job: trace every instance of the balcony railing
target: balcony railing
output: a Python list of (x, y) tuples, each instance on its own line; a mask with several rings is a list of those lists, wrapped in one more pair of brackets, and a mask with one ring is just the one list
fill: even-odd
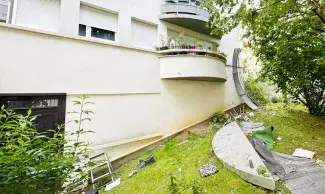
[(170, 1), (163, 1), (163, 3), (161, 7), (161, 14), (187, 14), (201, 17), (204, 21), (207, 21), (208, 20), (210, 15), (208, 11), (208, 10), (205, 9), (201, 7), (201, 1), (190, 0), (186, 0), (172, 1), (168, 0)]
[(208, 21), (210, 16), (209, 11), (201, 6), (202, 1), (198, 0), (163, 0), (161, 6), (161, 13), (159, 17), (161, 20), (180, 26), (200, 33), (213, 36), (219, 39), (219, 37), (215, 35), (211, 35), (211, 30), (206, 26), (206, 22)]
[(189, 55), (193, 56), (194, 55), (203, 56), (207, 56), (211, 57), (216, 58), (226, 63), (226, 57), (223, 53), (217, 52), (213, 52), (209, 50), (203, 49), (170, 49), (166, 50), (162, 50), (158, 51), (160, 55), (165, 56), (171, 56), (175, 55), (182, 56)]
[(201, 6), (202, 0), (164, 0), (161, 2), (168, 4), (175, 4), (179, 3), (182, 4), (186, 4), (196, 6)]
[(208, 50), (198, 49), (170, 49), (168, 50), (163, 50), (159, 51), (160, 57), (160, 75), (161, 79), (169, 79), (188, 80), (205, 81), (224, 82), (227, 80), (226, 67), (225, 68), (226, 60), (222, 54), (213, 52)]

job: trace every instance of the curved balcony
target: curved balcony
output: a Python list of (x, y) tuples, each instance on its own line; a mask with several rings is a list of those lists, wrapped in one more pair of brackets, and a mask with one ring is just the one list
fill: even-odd
[(169, 22), (182, 27), (187, 28), (191, 30), (196, 31), (203, 34), (210, 35), (211, 30), (210, 29), (206, 27), (206, 23), (208, 20), (210, 16), (209, 11), (201, 7), (200, 6), (200, 1), (186, 0), (177, 0), (179, 1), (173, 0), (175, 1), (164, 1), (162, 5), (161, 6), (161, 14), (159, 17), (161, 20)]
[(173, 50), (167, 50), (158, 52), (163, 56), (160, 56), (160, 77), (163, 79), (174, 79), (187, 80), (206, 81), (210, 81), (225, 82), (227, 79), (225, 63), (225, 58), (221, 55), (211, 52), (202, 50), (186, 49), (175, 49)]

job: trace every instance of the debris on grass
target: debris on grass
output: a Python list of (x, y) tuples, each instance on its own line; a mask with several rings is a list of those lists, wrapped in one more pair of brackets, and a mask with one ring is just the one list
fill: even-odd
[(259, 166), (257, 169), (258, 176), (259, 175), (261, 175), (265, 177), (270, 177), (271, 175), (265, 166)]
[(88, 191), (84, 192), (84, 194), (98, 194), (98, 190), (96, 189), (95, 189)]
[(119, 185), (120, 185), (120, 180), (121, 180), (119, 177), (118, 179), (114, 181), (110, 184), (106, 185), (105, 190), (106, 191), (108, 191)]
[(218, 172), (218, 168), (216, 166), (213, 162), (209, 162), (208, 164), (204, 165), (198, 169), (201, 175), (201, 177), (205, 177), (209, 176)]
[(278, 135), (277, 140), (281, 141), (283, 139), (281, 138), (283, 137), (279, 136)]
[(243, 122), (241, 123), (242, 129), (244, 132), (248, 132), (250, 134), (254, 132), (254, 131), (263, 130), (264, 128), (264, 123), (262, 122)]
[(186, 144), (188, 141), (189, 140), (185, 140), (177, 144), (179, 146)]
[(308, 150), (306, 150), (299, 148), (297, 148), (292, 155), (294, 156), (306, 158), (312, 159), (315, 154), (316, 153)]
[(256, 131), (255, 130), (252, 134), (252, 136), (257, 138), (263, 141), (270, 150), (273, 148), (274, 144), (274, 140), (272, 132), (273, 132), (274, 128), (273, 126), (269, 127), (268, 127), (262, 130)]
[(144, 160), (140, 160), (138, 165), (137, 166), (129, 175), (129, 177), (133, 176), (135, 174), (142, 168), (148, 165), (155, 163), (155, 159), (153, 155), (150, 155), (147, 159), (143, 161)]
[[(198, 172), (198, 167), (209, 162), (210, 160), (214, 161), (217, 167), (222, 166), (211, 151), (211, 145), (205, 142), (210, 142), (216, 132), (212, 130), (208, 130), (206, 134), (200, 134), (190, 139), (191, 142), (182, 146), (176, 146), (179, 142), (184, 140), (183, 136), (177, 137), (162, 145), (150, 152), (155, 154), (157, 160), (159, 157), (159, 163), (148, 173), (140, 172), (132, 178), (124, 179), (121, 185), (108, 192), (102, 191), (100, 193), (114, 194), (125, 193), (140, 194), (145, 192), (150, 193), (169, 193), (168, 189), (170, 182), (170, 177), (165, 175), (173, 172), (180, 176), (177, 180), (181, 181), (182, 175), (188, 177), (187, 184), (183, 193), (193, 193), (192, 188), (193, 180), (198, 179), (198, 182), (204, 186), (208, 193), (236, 193), (252, 193), (259, 194), (272, 193), (260, 187), (250, 185), (234, 173), (231, 173), (224, 168), (220, 169), (218, 173), (203, 179)], [(267, 125), (273, 125), (277, 131), (274, 135), (275, 139), (279, 136), (283, 137), (281, 141), (275, 140), (279, 143), (274, 147), (274, 151), (291, 155), (296, 148), (304, 147), (304, 141), (299, 141), (302, 139), (309, 140), (309, 146), (304, 149), (310, 149), (317, 152), (318, 158), (325, 162), (325, 130), (320, 130), (325, 128), (325, 118), (321, 118), (311, 115), (299, 105), (291, 104), (290, 108), (283, 108), (283, 104), (271, 105), (267, 110), (261, 110), (254, 113), (254, 121), (263, 122)], [(126, 177), (134, 168), (139, 162), (134, 159), (117, 170), (117, 176)], [(278, 181), (275, 193), (280, 194), (290, 193), (284, 181)], [(289, 160), (285, 160), (283, 165), (289, 168), (293, 165)], [(182, 167), (182, 173), (177, 172), (178, 167)], [(297, 168), (299, 175), (304, 169)], [(293, 173), (288, 175), (294, 178), (297, 173)], [(197, 158), (207, 157), (197, 162)], [(274, 111), (274, 116), (269, 115), (271, 111)], [(185, 148), (190, 144), (191, 150)], [(285, 114), (290, 117), (281, 117)], [(311, 184), (313, 188), (318, 185)], [(193, 129), (191, 136), (195, 134)], [(306, 160), (311, 159), (299, 158)]]

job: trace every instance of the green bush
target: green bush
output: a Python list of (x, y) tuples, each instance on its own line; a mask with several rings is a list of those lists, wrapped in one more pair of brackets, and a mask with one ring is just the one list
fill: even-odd
[(212, 116), (212, 129), (216, 131), (220, 129), (224, 124), (227, 120), (227, 119), (224, 112), (220, 111), (215, 112)]
[[(87, 179), (87, 169), (90, 164), (88, 150), (88, 143), (79, 140), (83, 134), (90, 132), (82, 128), (82, 123), (87, 120), (91, 119), (87, 116), (93, 112), (83, 109), (84, 105), (90, 103), (87, 96), (84, 95), (73, 103), (80, 108), (80, 112), (74, 112), (71, 114), (78, 114), (80, 119), (73, 121), (78, 126), (76, 130), (68, 130), (66, 125), (60, 126), (58, 130), (50, 129), (44, 133), (37, 132), (34, 122), (37, 116), (32, 116), (30, 109), (26, 116), (19, 114), (2, 106), (0, 112), (0, 190), (2, 194), (6, 194), (13, 193), (17, 194), (34, 193), (58, 193), (67, 192), (77, 184)], [(49, 132), (55, 135), (50, 138), (44, 135)]]
[(246, 78), (246, 81), (245, 79), (247, 93), (256, 100), (259, 104), (264, 105), (270, 103), (271, 101), (269, 92), (267, 90), (268, 87), (267, 84), (260, 82), (256, 79)]

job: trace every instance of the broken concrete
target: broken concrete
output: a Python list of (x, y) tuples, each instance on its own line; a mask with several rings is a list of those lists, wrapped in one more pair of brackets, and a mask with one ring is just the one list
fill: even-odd
[(271, 177), (267, 177), (258, 174), (257, 169), (262, 167), (266, 168), (263, 162), (253, 147), (245, 136), (241, 129), (236, 122), (232, 122), (219, 130), (214, 137), (212, 143), (213, 149), (216, 155), (225, 166), (226, 167), (237, 174), (246, 181), (251, 183), (271, 190), (275, 190), (275, 180)]
[(259, 130), (263, 130), (265, 127), (264, 128), (264, 123), (262, 122), (242, 122), (241, 124), (243, 132), (244, 131), (246, 131), (251, 134), (252, 133), (255, 131)]
[(294, 156), (306, 158), (312, 159), (315, 154), (316, 153), (308, 150), (306, 150), (299, 148), (297, 148), (292, 155)]
[(218, 172), (218, 168), (216, 166), (213, 162), (209, 162), (208, 164), (204, 165), (198, 169), (202, 177), (206, 177), (216, 173)]

